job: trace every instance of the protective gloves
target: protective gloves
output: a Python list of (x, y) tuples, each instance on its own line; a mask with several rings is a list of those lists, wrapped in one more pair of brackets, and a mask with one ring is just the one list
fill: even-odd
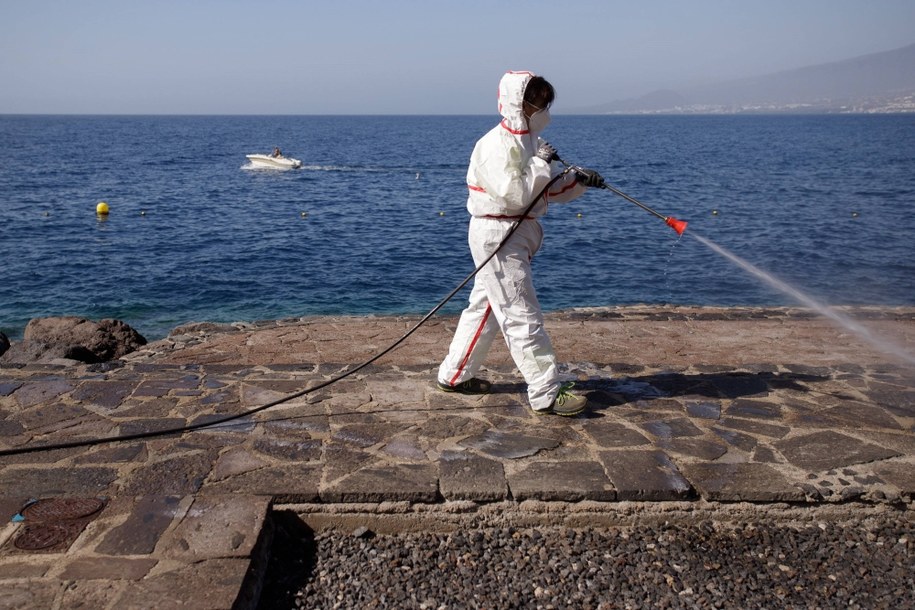
[(559, 159), (558, 153), (554, 147), (548, 143), (544, 142), (539, 148), (536, 154), (537, 157), (543, 160), (548, 163)]
[(583, 168), (575, 168), (575, 177), (577, 182), (587, 187), (594, 187), (599, 188), (604, 186), (605, 180), (597, 171)]

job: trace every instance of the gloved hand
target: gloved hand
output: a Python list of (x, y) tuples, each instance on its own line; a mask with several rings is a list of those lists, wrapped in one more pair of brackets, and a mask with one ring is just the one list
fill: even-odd
[(544, 142), (539, 148), (536, 154), (536, 156), (548, 163), (559, 159), (558, 153), (554, 147), (548, 143)]
[(577, 182), (587, 187), (603, 187), (605, 183), (604, 179), (597, 171), (583, 168), (575, 168), (575, 177)]

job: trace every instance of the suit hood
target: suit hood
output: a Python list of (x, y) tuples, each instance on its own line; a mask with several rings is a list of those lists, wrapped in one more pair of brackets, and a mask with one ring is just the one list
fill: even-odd
[(502, 125), (510, 131), (517, 133), (528, 133), (528, 122), (524, 116), (522, 108), (525, 88), (535, 74), (528, 71), (509, 71), (500, 80), (498, 92), (498, 102), (499, 112), (503, 118)]

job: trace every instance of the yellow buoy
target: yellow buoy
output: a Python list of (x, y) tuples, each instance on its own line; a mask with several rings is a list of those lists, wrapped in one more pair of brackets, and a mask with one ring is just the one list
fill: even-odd
[(106, 202), (102, 201), (97, 204), (96, 209), (97, 214), (102, 215), (107, 215), (109, 212), (109, 207)]
[(577, 218), (582, 218), (583, 215), (581, 213), (577, 213)]

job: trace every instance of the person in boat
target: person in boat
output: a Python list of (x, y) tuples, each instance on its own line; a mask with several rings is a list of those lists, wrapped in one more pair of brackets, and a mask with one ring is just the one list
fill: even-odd
[(571, 384), (563, 384), (557, 369), (556, 356), (544, 326), (544, 320), (531, 277), (531, 259), (541, 246), (543, 234), (538, 218), (547, 212), (548, 203), (564, 203), (579, 197), (590, 187), (601, 187), (605, 180), (595, 171), (582, 169), (569, 172), (556, 181), (533, 208), (523, 216), (534, 197), (562, 170), (555, 148), (539, 137), (550, 121), (550, 109), (555, 97), (554, 88), (547, 80), (530, 72), (507, 72), (499, 83), (498, 108), (503, 120), (476, 142), (467, 172), (470, 250), (477, 267), (487, 259), (503, 240), (516, 222), (520, 223), (512, 237), (476, 275), (468, 304), (461, 315), (447, 355), (439, 367), (437, 385), (440, 390), (465, 394), (488, 394), (492, 383), (476, 377), (497, 332), (501, 331), (514, 361), (526, 382), (530, 406), (536, 414), (576, 415), (586, 409), (587, 398), (570, 393)]
[(278, 147), (275, 147), (271, 155), (274, 158), (280, 158), (283, 156), (282, 153)]

